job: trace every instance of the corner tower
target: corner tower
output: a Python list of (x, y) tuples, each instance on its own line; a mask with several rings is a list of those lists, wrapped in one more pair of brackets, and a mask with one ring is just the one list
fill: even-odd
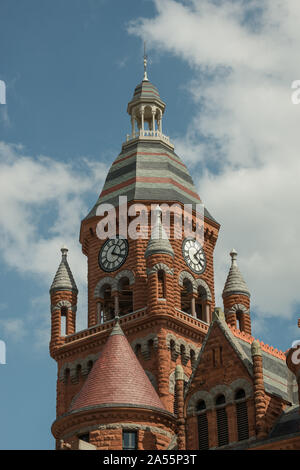
[[(69, 334), (61, 340), (61, 345), (55, 352), (54, 356), (58, 363), (58, 416), (72, 412), (73, 398), (83, 389), (86, 379), (102, 351), (117, 317), (127, 339), (156, 392), (165, 410), (176, 418), (177, 410), (175, 395), (175, 371), (177, 364), (182, 367), (182, 381), (187, 382), (211, 321), (215, 300), (213, 254), (220, 226), (205, 208), (204, 212), (203, 243), (184, 233), (185, 216), (184, 209), (188, 204), (191, 227), (194, 232), (199, 222), (197, 215), (198, 207), (201, 201), (187, 167), (176, 153), (169, 138), (163, 134), (163, 117), (166, 105), (161, 99), (158, 90), (149, 80), (145, 72), (143, 81), (136, 87), (127, 109), (131, 119), (131, 133), (127, 136), (120, 153), (112, 164), (98, 200), (81, 224), (80, 242), (88, 263), (88, 304), (87, 327), (84, 331)], [(99, 236), (99, 226), (116, 228), (114, 236)], [(116, 423), (102, 423), (100, 418), (99, 425), (115, 427)], [(64, 439), (63, 434), (56, 433), (57, 440)], [(135, 429), (142, 430), (138, 421)], [(132, 234), (131, 227), (136, 227), (136, 231)]]

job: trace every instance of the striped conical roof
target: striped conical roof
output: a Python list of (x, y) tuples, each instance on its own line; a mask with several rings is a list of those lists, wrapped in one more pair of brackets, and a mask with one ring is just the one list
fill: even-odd
[(157, 100), (162, 101), (160, 97), (159, 92), (156, 86), (154, 86), (151, 82), (147, 80), (143, 80), (140, 84), (136, 86), (132, 100), (133, 101), (142, 100), (146, 99), (147, 100), (152, 100), (150, 101)]
[(61, 248), (62, 255), (62, 259), (60, 264), (55, 275), (54, 279), (50, 288), (50, 292), (56, 290), (68, 290), (78, 292), (78, 290), (70, 268), (67, 259), (67, 255), (68, 249), (65, 247)]
[(145, 253), (145, 258), (151, 255), (156, 254), (168, 254), (174, 257), (174, 252), (171, 245), (164, 228), (162, 223), (161, 216), (162, 212), (159, 206), (157, 206), (156, 211), (156, 220), (151, 232), (151, 236), (148, 243)]
[(71, 404), (70, 411), (79, 411), (83, 409), (101, 406), (123, 406), (142, 407), (158, 409), (166, 411), (149, 379), (127, 340), (118, 322), (116, 323), (98, 359), (95, 363), (86, 380), (82, 388)]
[(250, 293), (248, 288), (238, 267), (236, 259), (237, 257), (237, 253), (233, 248), (230, 254), (232, 259), (232, 263), (227, 278), (223, 291), (223, 297), (234, 294), (242, 294), (246, 295), (250, 298)]
[[(181, 160), (179, 156), (161, 141), (136, 141), (129, 145), (124, 146), (122, 151), (113, 163), (107, 175), (105, 183), (97, 202), (86, 218), (93, 217), (96, 213), (97, 208), (99, 204), (106, 203), (113, 204), (116, 208), (119, 204), (119, 196), (126, 196), (128, 201), (135, 201), (179, 202), (185, 204), (192, 204), (195, 209), (195, 204), (200, 204), (201, 202), (193, 181), (186, 166)], [(205, 216), (214, 221), (214, 219), (205, 208)]]

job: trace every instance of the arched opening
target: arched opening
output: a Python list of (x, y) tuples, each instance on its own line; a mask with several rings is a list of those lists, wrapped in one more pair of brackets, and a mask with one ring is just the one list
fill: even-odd
[(149, 356), (152, 356), (154, 346), (154, 342), (153, 339), (149, 339), (147, 344), (148, 346), (148, 350)]
[(216, 411), (217, 419), (217, 425), (218, 443), (218, 447), (223, 446), (228, 444), (229, 442), (228, 423), (228, 419), (225, 404), (226, 406), (226, 400), (224, 395), (222, 394), (221, 394), (216, 397), (215, 403), (218, 407)]
[(191, 349), (190, 351), (190, 355), (191, 367), (193, 368), (195, 364), (196, 356), (195, 351)]
[(67, 318), (68, 310), (66, 306), (62, 306), (64, 307), (61, 307), (61, 336), (66, 336), (67, 334)]
[(68, 384), (69, 383), (70, 373), (70, 369), (68, 368), (66, 368), (64, 372), (64, 380), (65, 384)]
[(125, 277), (121, 279), (120, 280), (118, 284), (119, 300), (119, 312), (120, 316), (125, 315), (132, 312), (133, 310), (133, 296), (132, 287), (130, 286), (129, 279)]
[(243, 312), (239, 310), (236, 313), (236, 328), (240, 330), (241, 331), (243, 331)]
[(201, 399), (202, 400), (199, 400), (196, 406), (197, 411), (202, 411), (206, 409), (206, 405), (205, 401)]
[(170, 341), (170, 346), (171, 358), (172, 360), (176, 360), (176, 354), (175, 345), (175, 341), (173, 340)]
[(165, 273), (163, 270), (159, 270), (157, 273), (158, 283), (158, 298), (163, 299), (167, 298), (166, 297), (165, 280)]
[(141, 344), (136, 344), (134, 350), (135, 353), (138, 358), (140, 357), (141, 353)]
[(108, 284), (106, 284), (101, 287), (100, 301), (98, 309), (98, 317), (99, 323), (104, 323), (102, 322), (108, 321), (114, 318), (114, 302), (113, 300), (111, 286)]
[(206, 322), (208, 322), (207, 305), (207, 293), (204, 287), (199, 285), (198, 289), (197, 296), (195, 300), (195, 304), (196, 316), (199, 320)]
[(249, 434), (248, 411), (247, 407), (246, 394), (244, 389), (238, 389), (235, 394), (236, 408), (237, 425), (238, 435), (238, 440), (240, 441), (245, 440), (249, 438)]
[(79, 382), (81, 377), (81, 372), (82, 368), (80, 364), (79, 363), (76, 367), (76, 381)]
[(87, 366), (88, 374), (89, 374), (93, 366), (93, 362), (91, 359), (89, 362), (88, 360)]
[(190, 314), (192, 313), (191, 304), (193, 289), (193, 287), (191, 281), (187, 279), (183, 280), (183, 285), (181, 291), (181, 310), (186, 313)]

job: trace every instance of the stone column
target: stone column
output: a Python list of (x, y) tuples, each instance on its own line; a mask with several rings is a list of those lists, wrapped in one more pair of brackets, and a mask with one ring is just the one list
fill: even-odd
[(267, 437), (267, 432), (265, 419), (266, 407), (266, 403), (264, 386), (263, 375), (263, 370), (262, 355), (261, 348), (258, 341), (254, 340), (251, 346), (251, 351), (253, 362), (254, 393), (254, 398), (256, 421), (256, 433), (258, 438), (261, 439)]
[(184, 373), (183, 369), (181, 365), (177, 365), (175, 369), (175, 385), (176, 395), (175, 393), (177, 404), (177, 426), (178, 432), (177, 430), (178, 442), (178, 450), (185, 450), (186, 448), (185, 422), (184, 415)]
[(155, 132), (155, 118), (156, 108), (154, 107), (152, 107), (152, 131)]
[(141, 130), (144, 131), (144, 108), (145, 110), (144, 106), (141, 106), (140, 110), (141, 116)]
[(196, 317), (196, 304), (195, 306), (196, 300), (196, 294), (192, 294), (191, 301), (191, 313), (193, 317)]
[(210, 323), (210, 308), (209, 304), (206, 303), (205, 308), (205, 321), (208, 323)]
[(172, 404), (171, 400), (172, 398), (169, 391), (169, 385), (170, 363), (170, 353), (168, 350), (166, 342), (166, 336), (165, 332), (161, 330), (158, 336), (157, 361), (157, 367), (158, 373), (157, 377), (158, 391), (159, 396), (163, 404), (168, 411), (173, 412)]
[(135, 117), (132, 113), (131, 118), (132, 134), (133, 139), (135, 136)]

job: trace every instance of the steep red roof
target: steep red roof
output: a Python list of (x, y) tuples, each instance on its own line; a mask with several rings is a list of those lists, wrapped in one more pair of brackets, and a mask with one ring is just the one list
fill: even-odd
[(118, 323), (117, 323), (113, 329), (98, 359), (95, 363), (86, 380), (82, 388), (71, 405), (70, 411), (78, 410), (82, 408), (106, 404), (118, 405), (117, 404), (146, 406), (165, 409), (149, 379), (144, 371)]

